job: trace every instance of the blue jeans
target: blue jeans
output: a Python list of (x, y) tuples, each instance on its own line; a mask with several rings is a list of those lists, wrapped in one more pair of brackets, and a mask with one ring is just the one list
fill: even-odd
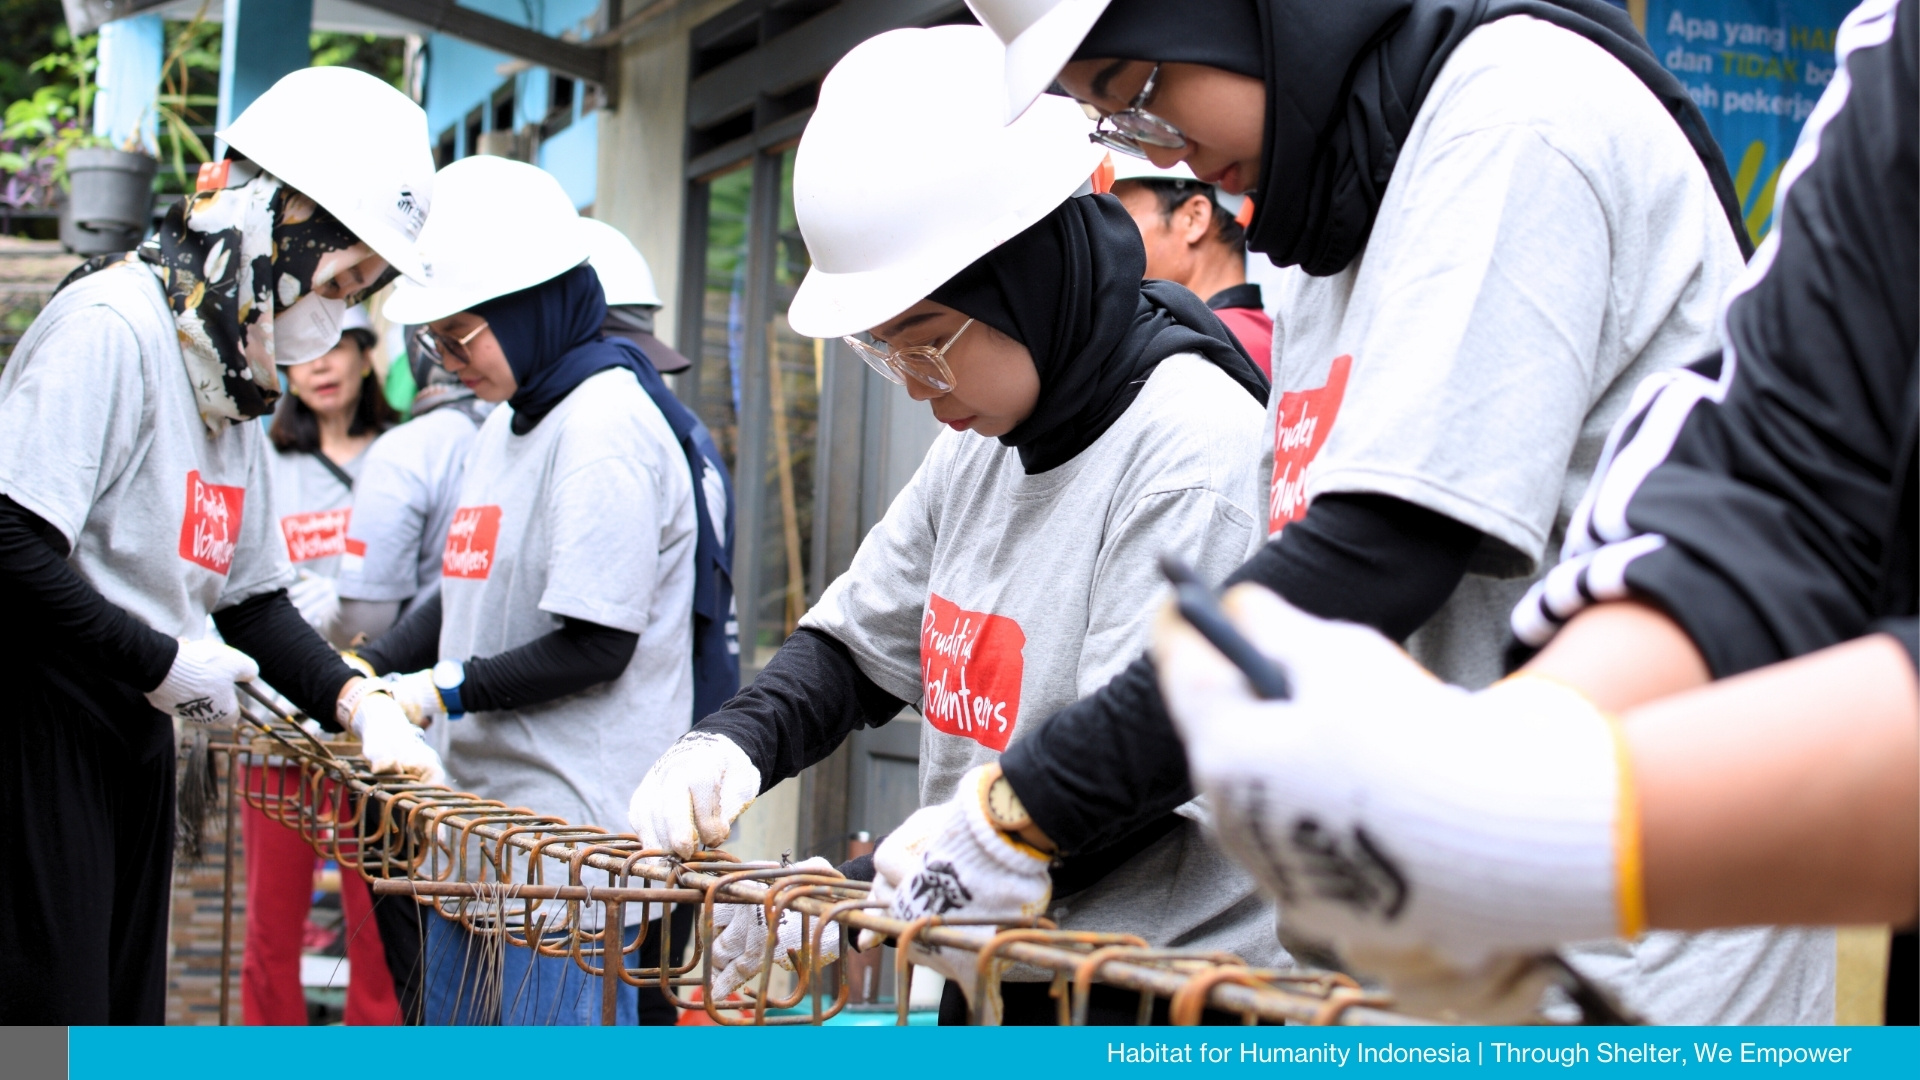
[[(595, 1026), (601, 1023), (603, 981), (587, 974), (569, 957), (538, 956), (532, 949), (471, 933), (454, 921), (428, 914), (427, 924), (424, 1024), (432, 1025)], [(637, 988), (623, 983), (617, 991), (617, 1025), (638, 1024)], [(627, 927), (623, 938), (630, 946), (641, 927)]]

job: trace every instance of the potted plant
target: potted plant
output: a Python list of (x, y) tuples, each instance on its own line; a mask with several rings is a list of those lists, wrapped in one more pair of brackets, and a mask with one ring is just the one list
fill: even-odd
[(151, 212), (153, 179), (159, 163), (134, 142), (122, 149), (92, 132), (91, 108), (97, 88), (91, 76), (97, 67), (96, 36), (73, 41), (71, 51), (57, 51), (35, 62), (33, 70), (50, 73), (56, 81), (8, 107), (0, 138), (19, 148), (0, 153), (0, 169), (13, 174), (9, 187), (24, 186), (25, 190), (9, 196), (32, 198), (43, 207), (66, 196), (61, 211), (61, 240), (74, 253), (90, 255), (130, 250), (146, 235)]

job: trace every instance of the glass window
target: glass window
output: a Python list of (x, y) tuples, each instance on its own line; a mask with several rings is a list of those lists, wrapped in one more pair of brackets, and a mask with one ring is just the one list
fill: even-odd
[(749, 219), (752, 172), (749, 162), (704, 184), (707, 227), (702, 325), (692, 396), (701, 419), (708, 426), (729, 470), (738, 478), (737, 446), (741, 388), (739, 379), (746, 342)]
[(778, 201), (774, 221), (767, 345), (764, 367), (768, 416), (760, 474), (764, 479), (759, 494), (758, 536), (754, 538), (757, 563), (753, 616), (754, 667), (762, 666), (794, 628), (811, 601), (806, 572), (811, 563), (813, 537), (814, 464), (824, 343), (795, 334), (785, 318), (790, 302), (811, 264), (794, 215), (792, 189), (794, 151), (789, 149), (778, 156)]
[(825, 352), (823, 343), (795, 334), (786, 313), (811, 264), (792, 208), (793, 149), (757, 153), (735, 168), (692, 185), (695, 238), (703, 234), (698, 343), (694, 366), (684, 378), (690, 400), (711, 431), (734, 477), (737, 527), (734, 585), (740, 619), (743, 673), (750, 676), (765, 664), (795, 627), (823, 583), (812, 581), (817, 445)]

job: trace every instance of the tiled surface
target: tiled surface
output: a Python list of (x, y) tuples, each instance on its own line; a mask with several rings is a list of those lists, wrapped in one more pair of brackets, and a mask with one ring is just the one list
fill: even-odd
[[(224, 844), (216, 824), (201, 865), (192, 869), (176, 864), (174, 877), (166, 1023), (182, 1025), (213, 1025), (219, 1023), (219, 1006)], [(245, 919), (245, 878), (244, 853), (236, 851), (232, 958), (230, 994), (230, 1023), (241, 1024), (239, 978)], [(238, 829), (236, 821), (235, 842), (238, 847)]]

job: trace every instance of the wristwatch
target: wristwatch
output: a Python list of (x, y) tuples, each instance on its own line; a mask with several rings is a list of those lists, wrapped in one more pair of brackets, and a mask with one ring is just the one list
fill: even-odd
[(465, 678), (464, 663), (453, 659), (446, 659), (438, 662), (431, 671), (432, 681), (445, 709), (449, 720), (456, 721), (464, 718), (465, 712), (460, 693)]
[(1010, 782), (996, 766), (986, 792), (984, 803), (985, 815), (989, 823), (999, 830), (1017, 836), (1032, 824), (1032, 818), (1013, 789)]

